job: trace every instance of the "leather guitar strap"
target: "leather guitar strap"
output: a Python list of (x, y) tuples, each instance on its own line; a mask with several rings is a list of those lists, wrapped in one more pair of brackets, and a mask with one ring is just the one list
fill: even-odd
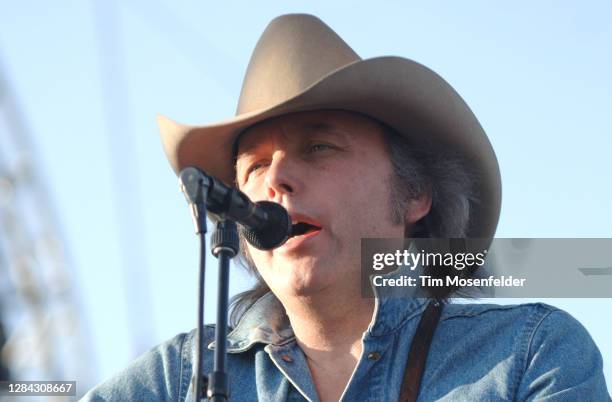
[(416, 402), (428, 353), (434, 333), (440, 318), (443, 306), (442, 304), (434, 300), (427, 307), (421, 317), (411, 345), (401, 388), (399, 402)]

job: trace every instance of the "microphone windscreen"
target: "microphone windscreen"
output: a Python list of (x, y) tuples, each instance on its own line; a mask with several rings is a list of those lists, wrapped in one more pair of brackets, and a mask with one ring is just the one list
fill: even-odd
[(290, 236), (292, 227), (290, 216), (284, 207), (278, 203), (267, 201), (262, 201), (255, 203), (260, 207), (268, 214), (269, 219), (268, 223), (265, 227), (258, 230), (250, 229), (240, 225), (240, 232), (252, 246), (261, 250), (270, 250), (278, 247), (285, 243)]

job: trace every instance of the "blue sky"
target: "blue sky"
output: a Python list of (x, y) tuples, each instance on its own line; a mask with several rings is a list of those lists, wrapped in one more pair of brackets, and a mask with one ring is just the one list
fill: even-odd
[[(288, 12), (309, 12), (321, 17), (364, 58), (397, 54), (421, 62), (440, 74), (465, 98), (487, 132), (499, 159), (503, 184), (503, 207), (497, 237), (612, 237), (610, 159), (612, 124), (609, 118), (612, 101), (612, 3), (604, 1), (427, 2), (351, 2), (345, 1), (259, 2), (257, 7), (218, 2), (174, 1), (60, 1), (46, 4), (29, 0), (5, 5), (0, 16), (0, 62), (14, 92), (33, 138), (40, 168), (54, 199), (48, 201), (58, 213), (74, 267), (73, 278), (81, 296), (83, 316), (90, 328), (90, 346), (95, 352), (95, 379), (103, 379), (125, 366), (139, 352), (194, 326), (198, 247), (187, 208), (162, 149), (154, 117), (160, 112), (184, 123), (205, 124), (233, 116), (242, 78), (251, 52), (261, 32), (273, 17)], [(612, 342), (610, 322), (612, 299), (549, 300), (573, 314), (587, 327), (602, 351), (608, 384), (612, 381)], [(216, 260), (209, 258), (208, 317), (212, 317)], [(232, 271), (232, 294), (248, 286), (249, 279), (238, 268)]]

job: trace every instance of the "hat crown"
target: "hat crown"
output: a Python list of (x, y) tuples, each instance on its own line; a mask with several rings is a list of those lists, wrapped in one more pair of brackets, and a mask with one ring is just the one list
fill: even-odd
[(254, 50), (246, 71), (236, 113), (238, 115), (267, 108), (292, 98), (334, 70), (361, 59), (332, 29), (315, 16), (303, 14), (291, 14), (278, 17), (271, 21), (260, 38)]

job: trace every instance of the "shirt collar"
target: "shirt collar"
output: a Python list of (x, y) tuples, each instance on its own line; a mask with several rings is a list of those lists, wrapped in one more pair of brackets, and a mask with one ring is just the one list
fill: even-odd
[[(367, 331), (370, 335), (375, 337), (387, 335), (395, 331), (407, 321), (417, 315), (421, 314), (425, 307), (427, 299), (414, 297), (410, 295), (409, 290), (403, 287), (378, 288), (372, 285), (373, 292), (375, 299), (375, 307), (372, 319)], [(399, 279), (402, 275), (407, 275), (410, 268), (405, 265), (383, 276), (387, 278)]]
[[(257, 300), (244, 314), (236, 326), (228, 335), (227, 353), (239, 353), (247, 350), (257, 343), (282, 345), (292, 341), (295, 337), (288, 318), (281, 303), (272, 292), (268, 292)], [(407, 297), (403, 294), (396, 294), (393, 290), (381, 291), (377, 288), (373, 287), (375, 298), (375, 306), (372, 319), (366, 333), (373, 337), (383, 336), (393, 332), (414, 316), (420, 314), (423, 310), (426, 299), (422, 298)], [(404, 267), (385, 275), (391, 277), (398, 277), (404, 274)], [(214, 349), (215, 345), (214, 341), (208, 345), (208, 349)]]
[[(237, 325), (228, 335), (227, 352), (232, 353), (242, 352), (247, 350), (256, 343), (273, 344), (278, 345), (286, 343), (294, 338), (294, 334), (284, 308), (280, 302), (272, 292), (268, 292), (257, 300), (249, 307), (240, 320)], [(208, 346), (209, 349), (214, 349), (215, 343), (213, 340)]]

